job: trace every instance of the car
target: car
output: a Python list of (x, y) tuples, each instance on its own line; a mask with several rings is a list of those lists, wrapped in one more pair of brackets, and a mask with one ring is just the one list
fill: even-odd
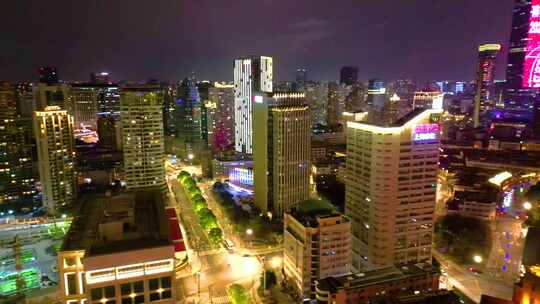
[(482, 274), (482, 271), (479, 270), (473, 267), (469, 267), (468, 270), (472, 273), (476, 275), (478, 275)]

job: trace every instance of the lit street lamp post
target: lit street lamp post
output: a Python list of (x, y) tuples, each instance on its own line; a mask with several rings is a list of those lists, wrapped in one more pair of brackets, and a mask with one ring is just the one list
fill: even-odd
[(252, 248), (252, 238), (253, 230), (250, 228), (249, 227), (246, 231), (247, 236), (248, 234), (249, 242), (249, 248)]

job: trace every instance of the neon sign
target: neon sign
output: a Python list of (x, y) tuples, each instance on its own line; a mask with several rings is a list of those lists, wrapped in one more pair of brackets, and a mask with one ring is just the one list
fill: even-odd
[(523, 81), (522, 86), (525, 88), (536, 88), (540, 87), (540, 0), (532, 0), (529, 21), (529, 28), (527, 38), (526, 52), (523, 69)]
[(413, 137), (413, 141), (420, 141), (435, 140), (440, 131), (440, 125), (435, 123), (431, 124), (427, 123), (429, 124), (419, 124), (414, 127)]

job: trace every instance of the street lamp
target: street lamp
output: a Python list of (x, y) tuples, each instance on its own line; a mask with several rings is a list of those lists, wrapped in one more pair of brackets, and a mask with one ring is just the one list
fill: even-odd
[(197, 274), (197, 298), (200, 303), (200, 271), (198, 271)]
[(480, 255), (475, 255), (473, 258), (474, 262), (477, 263), (482, 263), (483, 259)]
[(526, 210), (531, 210), (532, 208), (532, 204), (529, 202), (527, 201), (523, 203), (523, 208)]
[(251, 240), (252, 242), (252, 238), (251, 237), (253, 233), (253, 230), (250, 228), (249, 227), (246, 231), (246, 233), (248, 236), (250, 244), (249, 245), (250, 249), (252, 247)]

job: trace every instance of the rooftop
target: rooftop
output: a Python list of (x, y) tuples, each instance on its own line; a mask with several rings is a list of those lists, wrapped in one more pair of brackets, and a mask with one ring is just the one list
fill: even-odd
[(339, 217), (344, 221), (348, 221), (348, 219), (341, 214), (335, 211), (335, 207), (326, 201), (310, 199), (300, 203), (295, 209), (291, 210), (290, 215), (295, 218), (298, 222), (302, 223), (306, 227), (317, 228), (321, 220), (330, 218)]
[(153, 190), (148, 192), (126, 193), (111, 195), (96, 194), (90, 195), (84, 199), (79, 215), (73, 219), (71, 228), (62, 245), (62, 251), (77, 250), (85, 250), (88, 255), (97, 255), (169, 245), (169, 229), (160, 190)]
[(435, 274), (439, 272), (432, 266), (424, 263), (419, 263), (415, 264), (408, 264), (401, 267), (390, 267), (361, 273), (351, 274), (339, 277), (330, 277), (323, 279), (318, 282), (318, 289), (324, 291), (334, 293), (341, 289), (351, 289), (364, 288), (373, 285), (402, 280), (413, 277), (430, 273)]
[(361, 129), (366, 129), (374, 132), (389, 133), (396, 133), (400, 132), (405, 128), (412, 126), (425, 119), (429, 117), (433, 114), (438, 114), (442, 113), (442, 110), (436, 109), (425, 109), (419, 108), (411, 111), (406, 114), (400, 118), (396, 120), (389, 122), (381, 118), (381, 113), (376, 112), (370, 112), (366, 123), (352, 122), (347, 122), (347, 126), (350, 128)]

